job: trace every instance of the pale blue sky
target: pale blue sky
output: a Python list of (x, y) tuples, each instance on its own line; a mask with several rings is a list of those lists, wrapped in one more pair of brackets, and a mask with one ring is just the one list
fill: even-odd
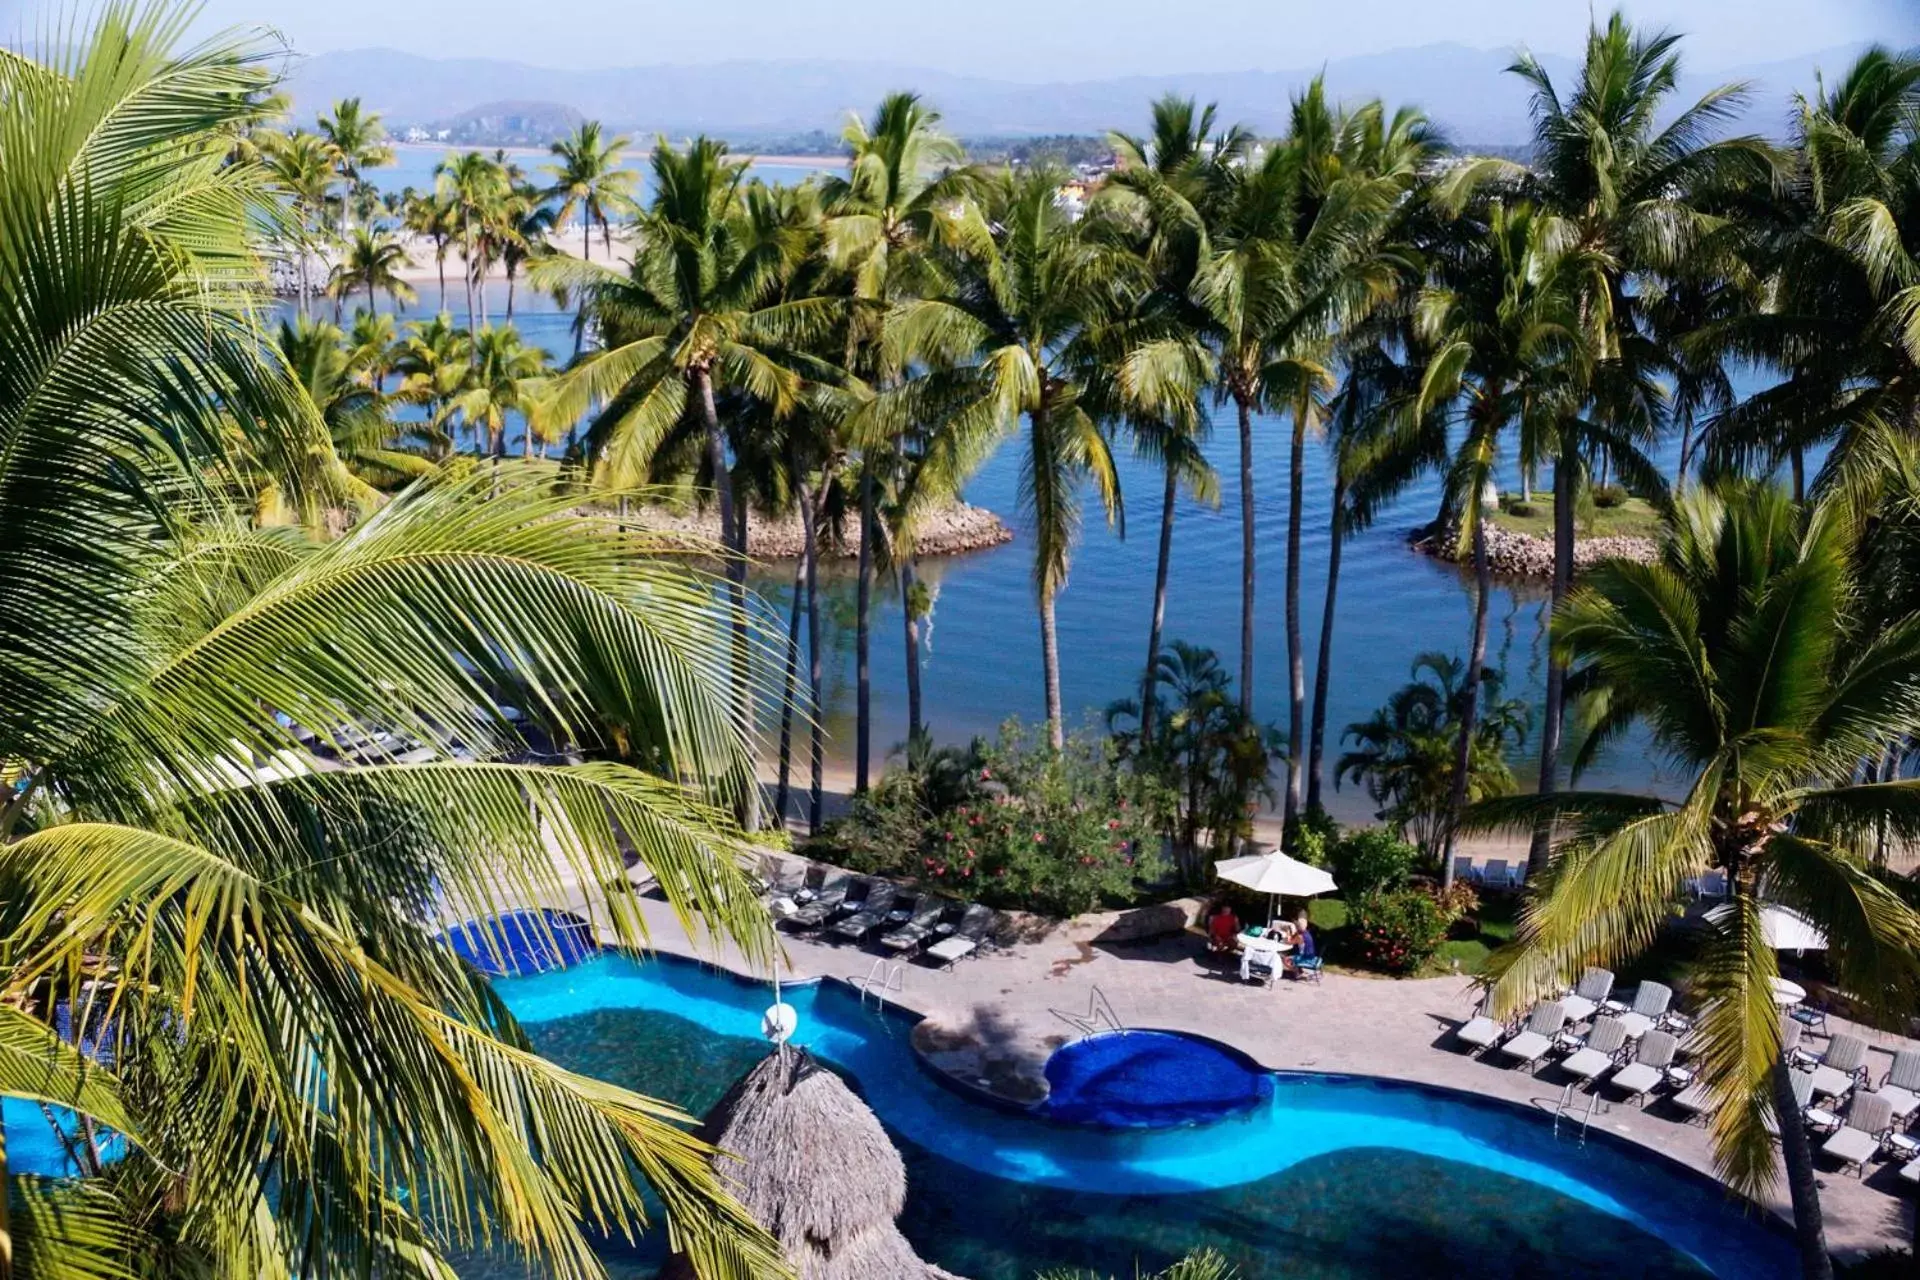
[[(384, 45), (417, 53), (502, 57), (560, 68), (704, 62), (726, 59), (843, 57), (1021, 79), (1080, 79), (1201, 69), (1291, 69), (1329, 58), (1451, 40), (1475, 46), (1572, 52), (1589, 18), (1587, 0), (963, 0), (934, 3), (893, 0), (560, 0), (536, 5), (520, 0), (206, 0), (203, 24), (272, 24), (304, 53)], [(1638, 20), (1687, 32), (1690, 61), (1699, 69), (1775, 59), (1867, 39), (1920, 44), (1920, 0), (1628, 0), (1627, 11)], [(74, 7), (58, 0), (0, 0), (0, 16), (11, 10), (30, 26), (36, 13)]]

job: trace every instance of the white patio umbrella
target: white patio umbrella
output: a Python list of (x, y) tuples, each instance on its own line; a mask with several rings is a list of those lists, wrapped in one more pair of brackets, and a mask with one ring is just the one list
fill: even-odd
[[(1220, 878), (1256, 891), (1267, 893), (1276, 899), (1281, 895), (1309, 897), (1333, 891), (1338, 887), (1329, 873), (1276, 851), (1264, 854), (1217, 861), (1214, 866)], [(1275, 904), (1270, 902), (1270, 919)]]
[[(1803, 915), (1788, 908), (1772, 904), (1762, 904), (1761, 913), (1763, 935), (1769, 947), (1775, 950), (1800, 952), (1827, 949), (1828, 942), (1823, 932)], [(1735, 908), (1729, 903), (1714, 908), (1707, 913), (1706, 919), (1716, 924), (1728, 919)]]

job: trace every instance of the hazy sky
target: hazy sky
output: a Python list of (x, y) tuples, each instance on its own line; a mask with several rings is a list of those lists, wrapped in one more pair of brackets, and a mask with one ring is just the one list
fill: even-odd
[[(705, 63), (730, 58), (843, 57), (1021, 79), (1079, 79), (1199, 69), (1293, 69), (1328, 58), (1450, 40), (1481, 47), (1528, 45), (1543, 52), (1572, 52), (1589, 20), (1587, 0), (963, 0), (938, 3), (865, 0), (566, 0), (534, 5), (522, 0), (205, 0), (203, 25), (264, 24), (276, 27), (303, 53), (380, 46), (421, 53), (509, 58), (554, 67), (598, 67), (655, 63)], [(1775, 59), (1862, 40), (1920, 44), (1920, 0), (1628, 0), (1634, 19), (1687, 32), (1690, 61), (1699, 68)], [(0, 16), (11, 11), (30, 27), (36, 13), (73, 11), (59, 0), (0, 0)]]

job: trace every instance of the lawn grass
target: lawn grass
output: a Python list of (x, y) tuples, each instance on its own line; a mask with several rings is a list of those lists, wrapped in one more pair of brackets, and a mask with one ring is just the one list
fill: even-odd
[(1513, 939), (1521, 895), (1508, 893), (1483, 897), (1475, 916), (1479, 922), (1479, 931), (1474, 938), (1451, 940), (1443, 943), (1439, 951), (1423, 972), (1422, 976), (1444, 975), (1456, 971), (1465, 975), (1478, 975), (1484, 972), (1490, 954)]
[[(1606, 508), (1590, 507), (1576, 519), (1576, 535), (1583, 537), (1628, 536), (1653, 537), (1658, 532), (1659, 516), (1652, 506), (1639, 497), (1629, 497), (1620, 506)], [(1533, 503), (1534, 513), (1523, 518), (1503, 509), (1492, 518), (1497, 525), (1510, 531), (1548, 539), (1553, 538), (1553, 516), (1551, 494), (1537, 494)]]

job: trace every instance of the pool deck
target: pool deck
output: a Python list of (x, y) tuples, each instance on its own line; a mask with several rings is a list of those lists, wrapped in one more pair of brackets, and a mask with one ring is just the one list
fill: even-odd
[[(1477, 997), (1464, 978), (1393, 980), (1328, 972), (1320, 984), (1280, 981), (1270, 988), (1239, 982), (1237, 969), (1208, 962), (1201, 939), (1190, 934), (1121, 945), (1094, 942), (1097, 927), (1066, 922), (1041, 936), (1005, 942), (947, 971), (909, 962), (890, 1001), (926, 1018), (940, 1065), (959, 1077), (1016, 1097), (1056, 1046), (1083, 1033), (1053, 1011), (1085, 1016), (1099, 989), (1124, 1026), (1189, 1031), (1233, 1046), (1269, 1068), (1355, 1073), (1457, 1089), (1535, 1107), (1550, 1115), (1560, 1100), (1566, 1079), (1550, 1064), (1536, 1076), (1467, 1056), (1451, 1031), (1470, 1014)], [(1897, 1164), (1875, 1162), (1864, 1181), (1834, 1168), (1815, 1151), (1829, 1248), (1842, 1260), (1913, 1239), (1914, 1201), (1897, 1178)], [(1647, 1108), (1615, 1102), (1595, 1114), (1593, 1125), (1710, 1174), (1712, 1165), (1706, 1129), (1679, 1121), (1662, 1101)], [(861, 981), (876, 963), (873, 951), (780, 934), (794, 977)], [(749, 973), (731, 946), (694, 943), (684, 935), (664, 901), (646, 898), (641, 907), (656, 948)], [(1876, 1083), (1891, 1063), (1892, 1037), (1834, 1019), (1833, 1029), (1854, 1031), (1874, 1046), (1869, 1062)], [(1770, 1208), (1791, 1219), (1783, 1180), (1770, 1198)]]

